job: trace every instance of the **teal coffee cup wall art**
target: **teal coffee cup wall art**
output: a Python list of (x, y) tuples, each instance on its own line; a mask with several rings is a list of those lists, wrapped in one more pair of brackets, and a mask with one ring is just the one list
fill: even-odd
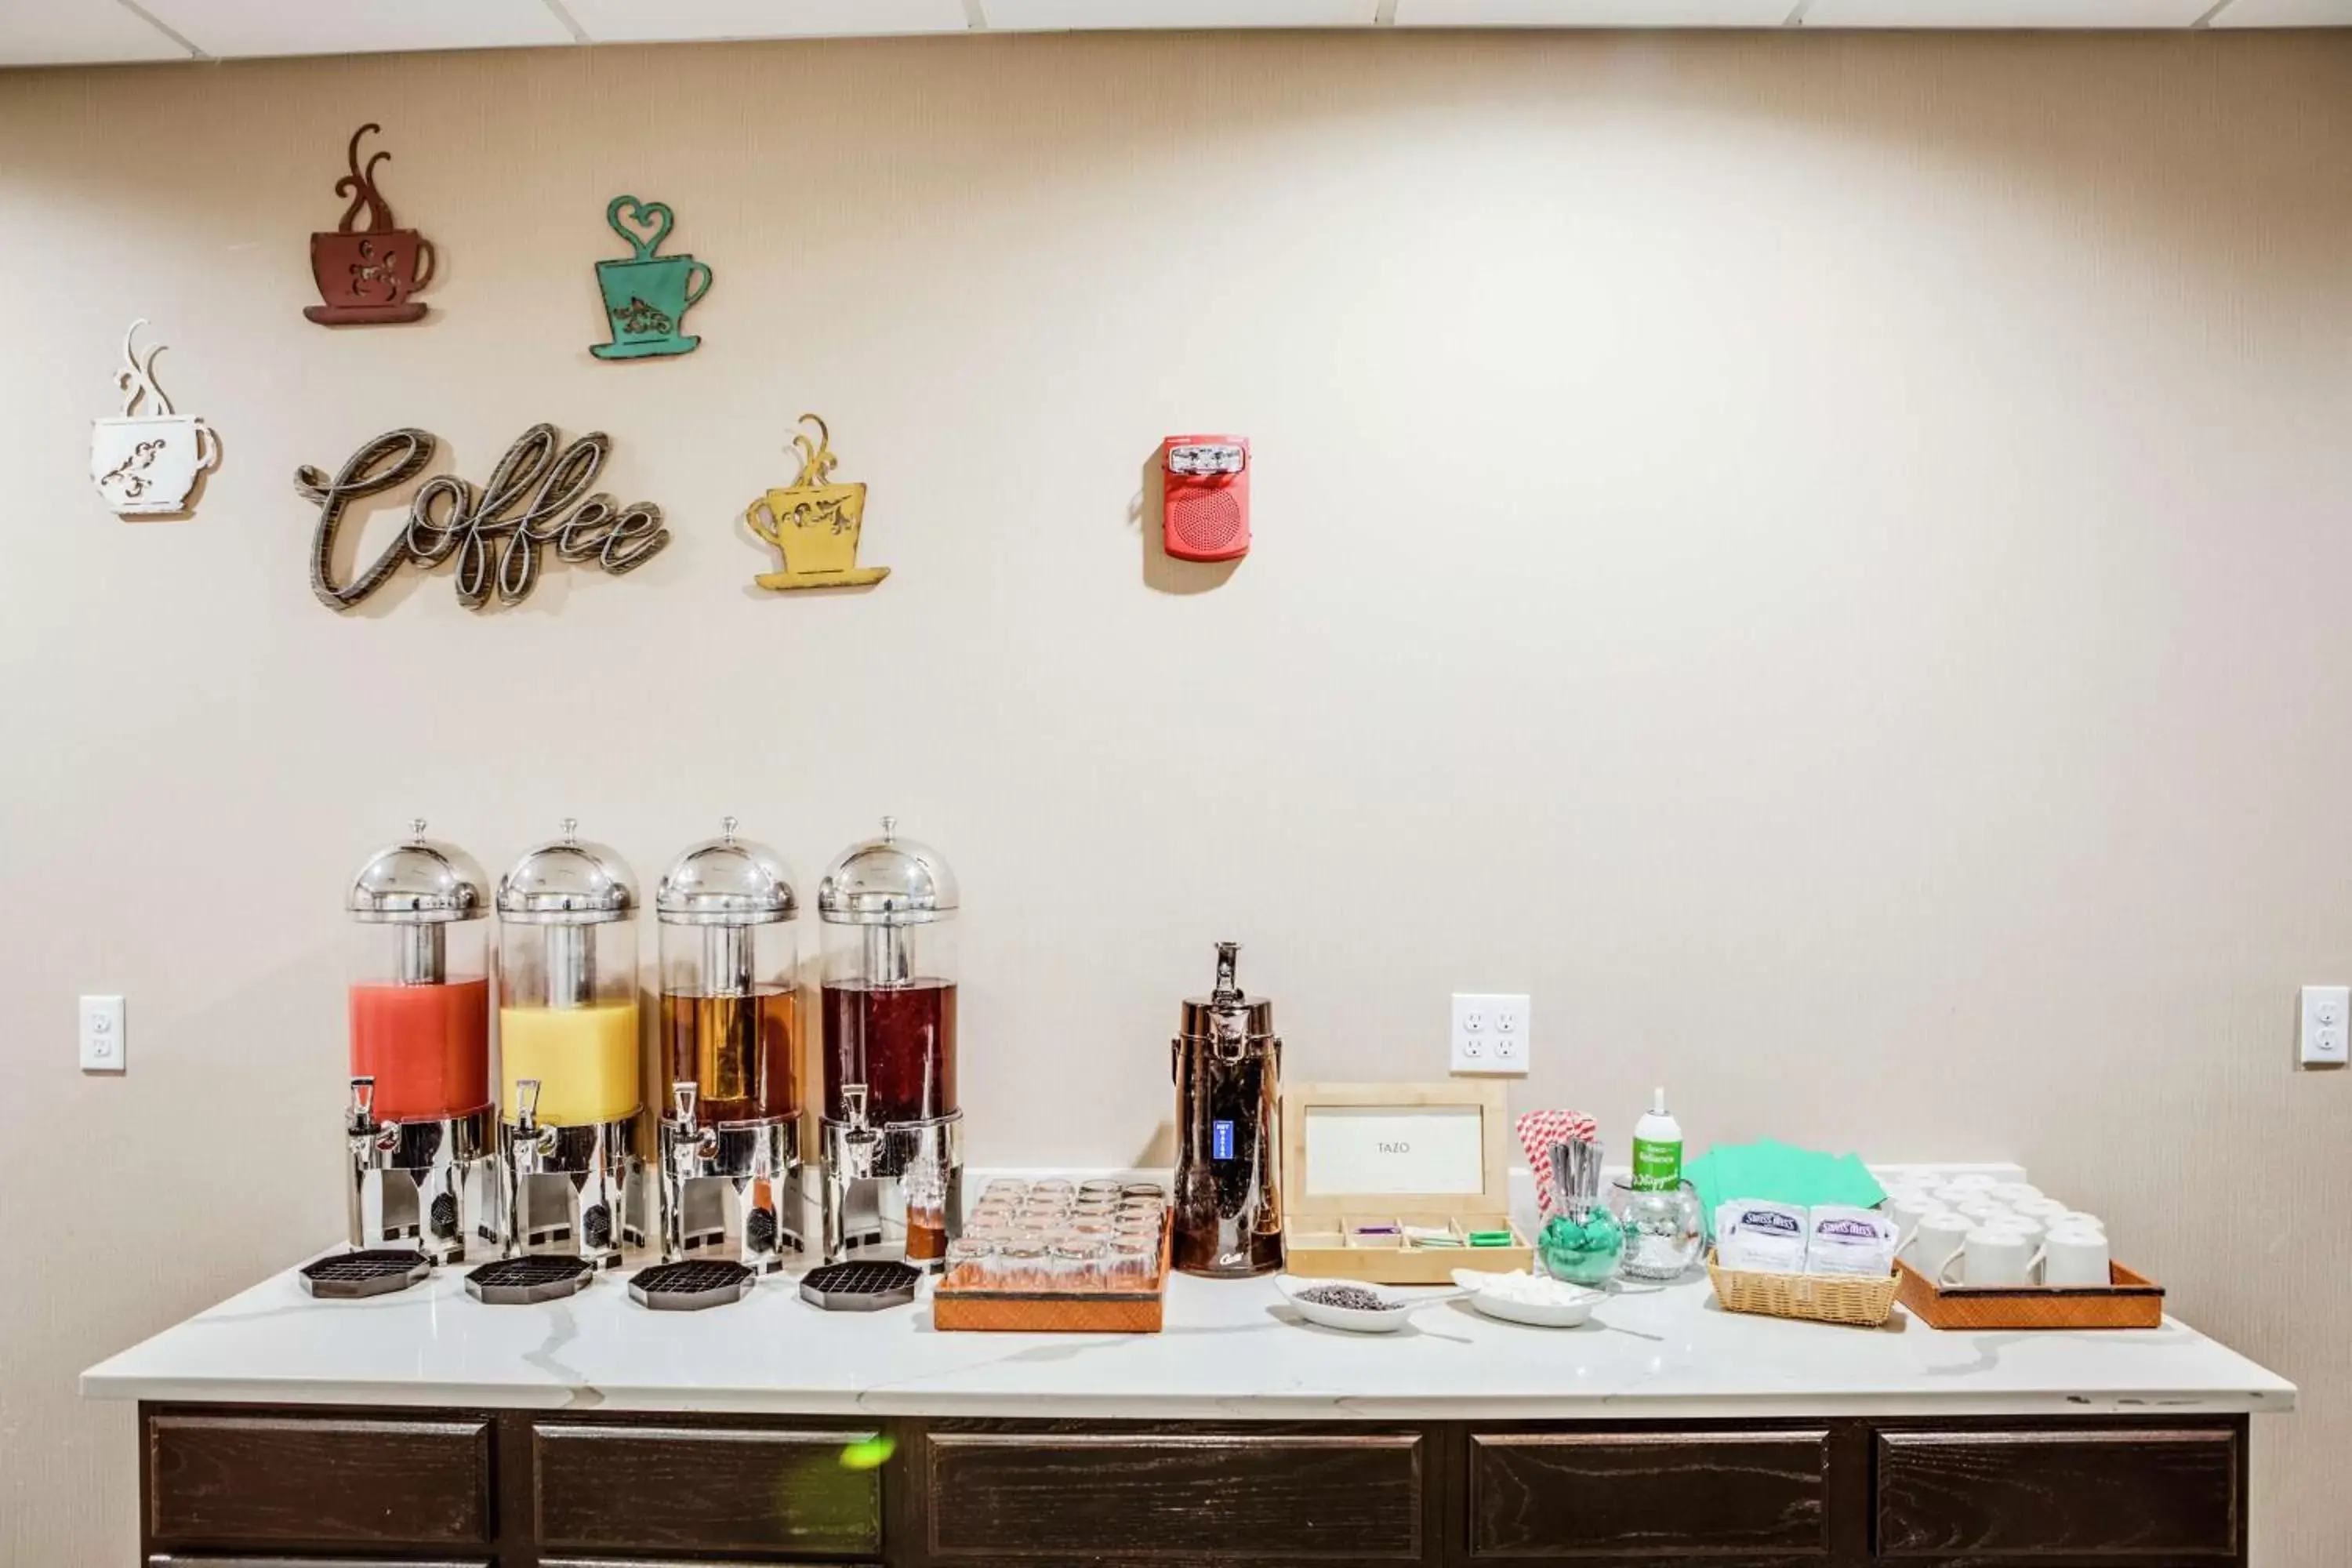
[(630, 258), (600, 260), (595, 269), (613, 341), (593, 346), (591, 352), (601, 359), (624, 360), (676, 355), (694, 351), (700, 339), (681, 332), (684, 315), (707, 293), (712, 280), (712, 268), (688, 255), (657, 255), (675, 221), (669, 206), (623, 195), (607, 205), (607, 224), (634, 248)]

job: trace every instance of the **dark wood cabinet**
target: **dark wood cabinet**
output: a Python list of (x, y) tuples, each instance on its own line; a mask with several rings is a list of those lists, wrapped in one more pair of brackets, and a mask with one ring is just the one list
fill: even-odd
[(880, 1435), (875, 1431), (777, 1429), (739, 1426), (627, 1426), (583, 1424), (539, 1424), (532, 1432), (534, 1536), (545, 1551), (618, 1552), (771, 1552), (844, 1558), (879, 1555), (882, 1542), (880, 1472), (844, 1461)]
[(143, 1405), (142, 1545), (147, 1568), (2244, 1568), (2246, 1418), (2004, 1421), (1838, 1418), (1820, 1421), (1183, 1423), (982, 1420), (856, 1421), (710, 1415)]
[(1533, 1432), (1471, 1435), (1467, 1497), (1468, 1550), (1473, 1560), (1549, 1561), (1580, 1563), (1636, 1558), (1737, 1558), (1745, 1562), (1813, 1563), (1829, 1557), (1829, 1432), (1820, 1428), (1780, 1431)]
[(391, 1415), (309, 1416), (209, 1412), (150, 1415), (145, 1424), (145, 1527), (148, 1542), (178, 1547), (311, 1547), (329, 1552), (354, 1547), (481, 1545), (491, 1541), (490, 1421), (488, 1417), (421, 1418)]
[(243, 1555), (154, 1553), (145, 1558), (145, 1568), (489, 1568), (488, 1559), (477, 1558), (464, 1561), (371, 1558), (364, 1559), (275, 1556), (264, 1558)]
[(2234, 1563), (2243, 1558), (2243, 1448), (2237, 1434), (2221, 1427), (2181, 1428), (1917, 1430), (1878, 1433), (1874, 1532), (1877, 1556), (1889, 1563), (2064, 1563), (2087, 1558), (2119, 1565)]
[(1420, 1432), (1379, 1429), (1149, 1430), (982, 1430), (935, 1424), (921, 1434), (919, 1494), (923, 1556), (936, 1562), (1019, 1559), (1029, 1563), (1146, 1559), (1191, 1563), (1276, 1563), (1297, 1560), (1415, 1563), (1427, 1556), (1425, 1441)]

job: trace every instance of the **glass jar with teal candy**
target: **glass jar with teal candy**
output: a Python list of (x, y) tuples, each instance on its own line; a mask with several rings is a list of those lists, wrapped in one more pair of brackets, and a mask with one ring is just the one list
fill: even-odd
[(1599, 1143), (1572, 1139), (1550, 1149), (1555, 1209), (1538, 1238), (1537, 1258), (1546, 1272), (1557, 1279), (1589, 1287), (1601, 1287), (1617, 1274), (1625, 1245), (1623, 1226), (1598, 1199), (1601, 1153)]

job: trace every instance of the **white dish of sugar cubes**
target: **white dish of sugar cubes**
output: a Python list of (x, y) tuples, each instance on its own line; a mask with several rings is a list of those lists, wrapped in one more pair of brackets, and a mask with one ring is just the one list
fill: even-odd
[(1496, 1319), (1528, 1326), (1550, 1328), (1576, 1327), (1586, 1322), (1605, 1294), (1526, 1271), (1495, 1272), (1456, 1268), (1452, 1276), (1476, 1310)]

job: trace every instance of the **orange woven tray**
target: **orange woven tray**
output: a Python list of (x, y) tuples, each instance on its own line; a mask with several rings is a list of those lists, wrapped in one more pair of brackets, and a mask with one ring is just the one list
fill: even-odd
[(2160, 1326), (2163, 1311), (2164, 1289), (2121, 1264), (2112, 1264), (2109, 1287), (1939, 1287), (1899, 1258), (1897, 1300), (1920, 1321), (1942, 1331), (2147, 1329)]

